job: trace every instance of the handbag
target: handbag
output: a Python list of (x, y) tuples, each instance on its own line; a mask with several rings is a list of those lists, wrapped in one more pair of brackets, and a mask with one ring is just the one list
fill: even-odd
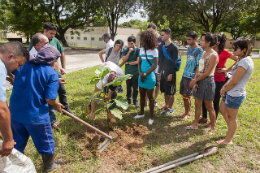
[[(160, 73), (156, 73), (153, 71), (155, 73), (156, 79), (156, 86), (160, 85), (161, 74)], [(146, 47), (145, 50), (145, 55), (146, 59), (152, 68), (152, 65), (150, 61), (148, 60), (146, 52)]]

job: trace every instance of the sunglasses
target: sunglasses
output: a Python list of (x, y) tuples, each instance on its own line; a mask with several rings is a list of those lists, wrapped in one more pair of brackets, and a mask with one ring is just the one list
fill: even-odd
[(235, 52), (239, 47), (232, 47), (232, 48)]

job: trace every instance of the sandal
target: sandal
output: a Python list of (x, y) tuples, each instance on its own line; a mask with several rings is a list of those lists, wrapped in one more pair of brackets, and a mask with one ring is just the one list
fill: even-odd
[(180, 114), (180, 116), (181, 118), (187, 115), (184, 113), (182, 114)]
[(209, 130), (203, 134), (213, 135), (214, 133), (214, 131), (212, 130)]
[(182, 120), (187, 120), (191, 117), (188, 115), (186, 115), (182, 117)]
[(197, 130), (199, 128), (197, 127), (192, 126), (188, 126), (184, 128), (187, 130)]
[(232, 145), (234, 143), (232, 141), (228, 143), (227, 143), (222, 142), (225, 140), (219, 140), (221, 141), (217, 141), (215, 142), (219, 145)]

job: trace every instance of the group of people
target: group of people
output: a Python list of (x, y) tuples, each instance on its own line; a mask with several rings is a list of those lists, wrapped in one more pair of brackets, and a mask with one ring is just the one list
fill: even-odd
[[(44, 24), (43, 33), (37, 33), (32, 37), (29, 52), (20, 42), (9, 42), (0, 46), (0, 73), (1, 77), (0, 98), (0, 130), (4, 139), (0, 153), (1, 157), (9, 155), (12, 151), (13, 147), (23, 153), (30, 135), (37, 150), (42, 156), (45, 172), (53, 171), (61, 165), (62, 161), (54, 162), (55, 145), (52, 128), (57, 128), (54, 110), (60, 112), (64, 109), (69, 111), (64, 84), (67, 82), (60, 76), (65, 73), (65, 59), (64, 50), (55, 36), (57, 29), (53, 23), (49, 22)], [(225, 139), (216, 142), (223, 145), (232, 144), (232, 139), (237, 127), (237, 116), (239, 108), (247, 96), (245, 86), (253, 73), (254, 65), (250, 55), (252, 48), (250, 40), (246, 38), (240, 38), (233, 43), (233, 54), (225, 49), (226, 37), (223, 33), (219, 34), (206, 33), (201, 35), (199, 46), (197, 41), (198, 37), (194, 30), (186, 34), (188, 47), (186, 63), (180, 84), (180, 93), (183, 97), (184, 107), (184, 113), (180, 115), (182, 119), (189, 119), (191, 115), (191, 95), (195, 97), (195, 117), (193, 123), (185, 128), (189, 130), (197, 130), (199, 123), (206, 123), (211, 128), (206, 134), (213, 134), (215, 130), (216, 120), (218, 113), (222, 114), (228, 126), (228, 132)], [(105, 77), (96, 84), (94, 92), (100, 91), (103, 86), (124, 74), (121, 67), (125, 65), (125, 74), (132, 74), (131, 79), (126, 80), (126, 96), (128, 103), (139, 107), (138, 92), (140, 96), (140, 112), (133, 118), (137, 119), (145, 117), (144, 109), (149, 99), (149, 119), (148, 124), (152, 125), (154, 121), (154, 108), (157, 104), (156, 100), (160, 90), (164, 95), (164, 106), (158, 109), (164, 115), (174, 113), (173, 106), (176, 89), (176, 74), (181, 62), (178, 56), (178, 48), (171, 40), (172, 31), (168, 28), (162, 29), (160, 35), (157, 34), (157, 28), (155, 24), (150, 24), (145, 32), (141, 32), (141, 48), (137, 47), (135, 36), (128, 36), (128, 46), (123, 49), (124, 44), (122, 40), (112, 41), (108, 33), (101, 36), (106, 43), (106, 49), (100, 51), (99, 56), (102, 63), (101, 67), (109, 67), (110, 71)], [(13, 82), (13, 90), (10, 99), (10, 107), (7, 103), (5, 81), (7, 74)], [(109, 100), (113, 100), (122, 86), (109, 86), (106, 90)], [(91, 120), (95, 119), (96, 102), (91, 101), (89, 108), (89, 115)], [(235, 61), (233, 65), (227, 68), (225, 66), (227, 59), (231, 59)], [(109, 117), (111, 122), (116, 122), (115, 118), (110, 112)], [(56, 62), (60, 56), (62, 67)], [(113, 103), (109, 109), (115, 108), (117, 104)], [(207, 112), (209, 112), (210, 122), (207, 122)], [(60, 103), (56, 102), (57, 95), (59, 95)], [(229, 70), (232, 78), (227, 79)], [(204, 116), (200, 119), (201, 111)]]
[[(220, 111), (228, 125), (228, 134), (225, 139), (216, 142), (223, 145), (232, 144), (232, 138), (235, 132), (237, 126), (236, 121), (238, 110), (245, 98), (246, 93), (245, 86), (252, 74), (254, 67), (253, 62), (250, 56), (252, 48), (252, 44), (248, 38), (241, 38), (235, 41), (233, 45), (233, 54), (225, 48), (227, 39), (224, 33), (215, 34), (208, 32), (201, 35), (199, 45), (198, 42), (198, 36), (195, 31), (191, 31), (186, 34), (188, 47), (186, 64), (184, 70), (180, 84), (180, 90), (179, 92), (182, 96), (184, 104), (184, 113), (179, 116), (184, 120), (191, 118), (191, 96), (194, 96), (195, 102), (195, 115), (193, 123), (189, 126), (185, 127), (186, 130), (195, 130), (199, 128), (198, 124), (206, 124), (211, 129), (204, 133), (211, 135), (214, 134), (217, 117)], [(174, 96), (176, 92), (176, 73), (180, 64), (178, 56), (178, 48), (171, 40), (171, 30), (168, 28), (162, 29), (160, 35), (157, 34), (157, 28), (155, 24), (150, 24), (146, 31), (142, 32), (140, 40), (141, 48), (137, 48), (135, 36), (128, 36), (128, 46), (121, 51), (124, 44), (122, 40), (116, 40), (113, 47), (108, 47), (98, 53), (103, 63), (115, 63), (119, 69), (125, 64), (125, 74), (133, 74), (132, 78), (126, 81), (126, 86), (127, 90), (126, 95), (129, 104), (133, 103), (135, 106), (139, 106), (137, 97), (139, 90), (140, 98), (140, 111), (134, 118), (136, 119), (144, 117), (144, 108), (147, 104), (147, 100), (149, 100), (150, 116), (148, 124), (152, 125), (154, 121), (154, 106), (157, 105), (156, 100), (158, 96), (159, 90), (164, 94), (165, 105), (158, 110), (164, 115), (173, 113)], [(95, 110), (95, 107), (90, 107), (89, 111), (91, 119), (94, 120), (95, 116), (92, 112)], [(234, 64), (226, 68), (226, 63), (228, 59), (234, 60)], [(111, 43), (109, 35), (105, 33), (106, 43)], [(109, 75), (116, 76), (110, 73), (104, 81), (104, 85), (108, 83)], [(116, 119), (110, 114), (111, 121), (116, 123)], [(210, 122), (208, 122), (207, 113), (208, 111)], [(102, 54), (107, 54), (104, 60)], [(115, 87), (112, 92), (118, 92)], [(101, 82), (95, 87), (101, 86)], [(122, 76), (122, 70), (119, 76)], [(118, 61), (122, 58), (122, 62)]]
[[(19, 42), (9, 42), (4, 44), (0, 47), (1, 69), (1, 101), (0, 122), (1, 124), (0, 129), (3, 139), (3, 144), (0, 153), (1, 156), (7, 156), (11, 153), (13, 148), (23, 153), (28, 141), (30, 135), (38, 152), (41, 154), (44, 166), (43, 172), (50, 172), (58, 168), (62, 163), (62, 159), (57, 162), (54, 161), (55, 145), (52, 128), (57, 129), (55, 111), (62, 112), (62, 109), (69, 111), (66, 94), (66, 90), (64, 85), (66, 82), (61, 75), (65, 74), (65, 59), (64, 50), (59, 41), (54, 37), (58, 28), (52, 22), (46, 22), (43, 28), (43, 33), (37, 33), (33, 36), (29, 47), (29, 51), (25, 48), (23, 44)], [(13, 86), (8, 109), (6, 100), (5, 81), (7, 75)], [(58, 58), (60, 58), (62, 67), (57, 63)], [(59, 94), (60, 104), (55, 100)]]

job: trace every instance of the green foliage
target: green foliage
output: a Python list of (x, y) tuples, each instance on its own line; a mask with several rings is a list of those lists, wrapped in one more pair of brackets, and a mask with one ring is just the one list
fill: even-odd
[(140, 29), (142, 31), (146, 29), (147, 29), (147, 28), (149, 24), (147, 21), (142, 21), (138, 19), (131, 19), (130, 21), (122, 23), (123, 24), (117, 25), (120, 27), (129, 28), (133, 28)]
[(115, 108), (111, 110), (110, 109), (111, 114), (120, 119), (121, 121), (122, 117), (122, 113), (119, 109)]
[(135, 0), (130, 0), (132, 1), (124, 0), (103, 0), (102, 3), (102, 10), (104, 11), (103, 16), (107, 20), (110, 31), (111, 39), (114, 40), (114, 36), (115, 38), (117, 32), (118, 22), (119, 18), (124, 17), (129, 17), (136, 12), (137, 12), (140, 7), (137, 3), (139, 1)]
[(125, 110), (127, 109), (129, 105), (126, 98), (122, 96), (117, 96), (115, 100), (117, 106), (118, 106)]
[[(129, 74), (118, 77), (111, 82), (103, 86), (101, 90), (92, 94), (92, 96), (87, 98), (88, 100), (92, 100), (95, 102), (105, 102), (104, 107), (106, 111), (112, 103), (107, 103), (110, 101), (106, 99), (109, 97), (109, 93), (106, 91), (104, 91), (104, 88), (109, 86), (111, 85), (116, 86), (121, 85), (123, 81), (130, 79), (133, 75)], [(103, 82), (104, 77), (111, 71), (111, 69), (107, 67), (101, 67), (95, 70), (95, 72), (96, 76), (89, 78), (87, 84), (97, 84), (101, 79)], [(114, 100), (114, 101), (118, 107), (122, 107), (121, 108), (126, 110), (128, 108), (128, 104), (127, 99), (122, 96), (117, 96)], [(122, 119), (122, 113), (119, 109), (113, 108), (115, 109), (110, 110), (111, 114), (120, 119)], [(94, 113), (98, 112), (101, 110), (96, 110), (92, 112)], [(108, 113), (108, 111), (107, 110), (107, 115)]]

